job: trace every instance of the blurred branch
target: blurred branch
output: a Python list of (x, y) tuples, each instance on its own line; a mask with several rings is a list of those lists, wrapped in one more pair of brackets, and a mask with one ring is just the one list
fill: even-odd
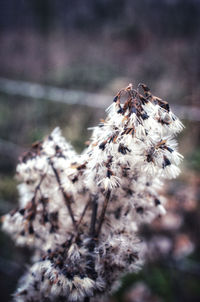
[(14, 162), (17, 161), (18, 158), (20, 154), (22, 154), (24, 151), (24, 149), (20, 146), (12, 142), (4, 140), (0, 138), (0, 153), (1, 157), (2, 155), (6, 156), (5, 155), (14, 161)]
[(194, 121), (200, 121), (200, 109), (199, 107), (191, 106), (177, 105), (173, 105), (171, 106), (173, 110), (179, 117), (179, 118)]
[(4, 200), (0, 199), (0, 215), (3, 215), (8, 212), (13, 208), (13, 203), (12, 203), (9, 201)]
[(185, 259), (177, 260), (166, 261), (163, 265), (169, 268), (174, 269), (175, 269), (182, 272), (190, 274), (192, 274), (200, 276), (200, 263), (197, 262), (189, 259), (183, 258)]
[(11, 276), (14, 274), (15, 274), (21, 270), (21, 268), (20, 264), (14, 261), (7, 260), (7, 259), (0, 257), (0, 272), (6, 275)]
[(57, 102), (61, 102), (67, 104), (75, 104), (84, 105), (97, 108), (105, 108), (105, 104), (109, 104), (113, 97), (98, 94), (94, 93), (90, 93), (81, 91), (77, 91), (60, 88), (44, 85), (34, 83), (19, 81), (12, 80), (0, 78), (0, 91), (12, 95), (20, 95), (18, 96), (28, 97), (36, 99), (45, 99), (51, 101)]
[[(43, 99), (55, 102), (59, 102), (67, 104), (76, 104), (83, 105), (91, 107), (105, 109), (111, 102), (112, 96), (88, 92), (71, 90), (44, 85), (28, 82), (12, 80), (0, 78), (0, 91), (7, 94), (11, 95), (15, 95), (37, 99)], [(172, 105), (172, 108), (177, 115), (181, 118), (193, 121), (200, 121), (200, 108), (198, 107), (187, 106), (177, 105)]]

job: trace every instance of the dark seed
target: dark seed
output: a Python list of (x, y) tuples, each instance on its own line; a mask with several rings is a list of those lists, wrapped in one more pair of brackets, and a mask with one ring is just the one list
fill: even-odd
[(167, 149), (171, 154), (173, 151), (173, 149), (169, 147), (167, 147)]
[(116, 112), (119, 113), (123, 113), (123, 110), (121, 106), (120, 105), (120, 109)]
[(117, 102), (118, 98), (118, 96), (115, 96), (113, 100), (113, 102)]
[(103, 150), (105, 149), (106, 141), (105, 141), (103, 142), (99, 145), (99, 148)]
[(162, 167), (163, 165), (163, 169), (167, 166), (171, 165), (171, 163), (169, 159), (165, 156), (163, 157), (164, 161)]
[(33, 234), (34, 232), (33, 226), (31, 224), (29, 227), (29, 234)]
[(136, 212), (140, 214), (143, 214), (144, 210), (143, 207), (138, 207), (137, 209), (136, 207)]
[(154, 201), (156, 206), (160, 205), (161, 204), (160, 200), (156, 198)]
[(142, 119), (144, 120), (149, 118), (149, 116), (145, 113), (143, 114), (141, 114)]
[(19, 210), (19, 213), (23, 216), (25, 212), (25, 211), (24, 207), (23, 209)]

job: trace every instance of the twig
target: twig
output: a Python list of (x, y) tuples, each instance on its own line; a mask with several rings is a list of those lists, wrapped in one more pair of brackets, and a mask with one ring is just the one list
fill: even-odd
[(68, 197), (61, 184), (61, 181), (58, 173), (55, 167), (54, 166), (53, 162), (49, 159), (49, 162), (55, 175), (57, 181), (59, 186), (59, 188), (61, 191), (65, 201), (67, 207), (73, 224), (75, 231), (77, 231), (77, 229), (76, 220), (75, 220), (73, 212), (71, 206), (70, 202), (70, 198)]
[(90, 227), (89, 233), (92, 239), (95, 235), (95, 227), (97, 214), (98, 206), (97, 199), (98, 199), (97, 195), (95, 195), (92, 205), (93, 206), (92, 210), (92, 214), (91, 218)]
[(25, 151), (24, 148), (10, 141), (5, 140), (1, 138), (0, 139), (0, 155), (3, 156), (9, 157), (9, 160), (16, 164), (18, 158), (20, 154), (21, 154)]
[[(92, 201), (92, 211), (90, 225), (89, 233), (90, 239), (87, 246), (89, 252), (86, 258), (87, 260), (88, 265), (87, 269), (87, 273), (91, 278), (95, 278), (97, 275), (97, 271), (96, 273), (95, 266), (94, 251), (96, 243), (95, 240), (95, 227), (97, 214), (98, 206), (97, 199), (98, 201), (98, 197), (96, 194), (94, 198)], [(84, 302), (86, 302), (90, 301), (90, 298), (88, 297), (87, 296), (84, 300)]]
[(79, 220), (77, 224), (77, 226), (78, 228), (81, 223), (84, 217), (90, 203), (90, 199), (85, 206)]
[(71, 245), (71, 243), (76, 241), (80, 234), (79, 226), (81, 223), (84, 217), (90, 203), (90, 199), (85, 206), (82, 213), (80, 218), (78, 222), (77, 223), (77, 233), (75, 237), (74, 233), (71, 237), (70, 242)]
[(110, 197), (111, 192), (109, 189), (106, 194), (102, 209), (100, 216), (99, 223), (96, 234), (96, 238), (98, 238), (99, 235), (101, 230), (102, 225), (104, 221), (106, 211)]
[(36, 199), (37, 193), (39, 190), (41, 194), (41, 188), (40, 187), (46, 175), (47, 174), (43, 174), (41, 177), (40, 181), (36, 187), (35, 190), (34, 199), (33, 197), (33, 202), (34, 204)]

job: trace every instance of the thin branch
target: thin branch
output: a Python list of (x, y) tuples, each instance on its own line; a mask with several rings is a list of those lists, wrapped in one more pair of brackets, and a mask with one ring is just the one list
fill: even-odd
[(33, 201), (34, 204), (35, 202), (35, 200), (37, 196), (37, 192), (40, 191), (41, 194), (41, 188), (40, 187), (46, 175), (47, 174), (43, 174), (41, 177), (40, 181), (36, 187), (35, 190)]
[[(95, 269), (95, 256), (94, 251), (96, 243), (95, 240), (95, 228), (97, 215), (98, 205), (97, 199), (98, 201), (98, 197), (99, 196), (95, 195), (92, 201), (92, 209), (90, 225), (89, 232), (90, 239), (87, 246), (89, 252), (86, 258), (86, 260), (88, 264), (87, 269), (86, 271), (89, 277), (93, 279), (94, 278), (97, 276), (97, 273)], [(84, 300), (84, 302), (89, 302), (91, 298), (87, 297)]]
[(90, 227), (89, 234), (91, 237), (92, 239), (95, 235), (95, 227), (97, 214), (98, 206), (97, 200), (98, 198), (96, 194), (92, 203), (93, 208), (92, 209), (92, 214), (91, 218)]
[(16, 164), (17, 160), (21, 153), (22, 154), (25, 150), (25, 149), (17, 144), (14, 143), (10, 141), (5, 140), (1, 138), (0, 139), (0, 155), (3, 156), (9, 157), (9, 160), (13, 161), (11, 162), (15, 164)]
[(107, 207), (110, 199), (111, 192), (109, 189), (106, 194), (105, 199), (103, 204), (102, 209), (99, 220), (99, 223), (96, 234), (96, 239), (99, 235), (101, 230), (102, 225), (104, 221), (105, 216)]
[(80, 234), (79, 232), (79, 228), (78, 230), (80, 223), (81, 225), (82, 219), (83, 219), (86, 212), (91, 201), (89, 200), (85, 206), (82, 213), (80, 218), (78, 222), (77, 223), (77, 233), (75, 237), (75, 234), (72, 234), (70, 239), (68, 243), (68, 247), (74, 242), (77, 240)]
[(89, 200), (86, 204), (81, 215), (79, 220), (77, 224), (77, 226), (78, 228), (81, 223), (84, 217), (89, 205), (91, 201)]
[(63, 188), (61, 184), (61, 182), (58, 172), (54, 166), (53, 162), (50, 159), (49, 162), (55, 175), (57, 181), (59, 186), (59, 188), (61, 191), (65, 201), (67, 207), (73, 224), (75, 231), (77, 231), (77, 227), (75, 218), (74, 217), (73, 211), (71, 207), (71, 203), (70, 205), (71, 200), (69, 199), (71, 199), (66, 193)]

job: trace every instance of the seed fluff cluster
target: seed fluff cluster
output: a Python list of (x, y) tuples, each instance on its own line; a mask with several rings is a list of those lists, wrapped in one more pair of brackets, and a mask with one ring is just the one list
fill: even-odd
[(14, 301), (18, 302), (55, 301), (96, 301), (116, 288), (120, 276), (128, 272), (136, 272), (140, 267), (143, 260), (143, 243), (138, 237), (137, 232), (141, 223), (149, 223), (156, 217), (165, 213), (164, 199), (159, 193), (164, 179), (175, 178), (180, 172), (178, 166), (182, 157), (177, 151), (177, 144), (174, 138), (176, 134), (182, 130), (183, 126), (179, 120), (171, 111), (167, 102), (152, 95), (149, 89), (146, 85), (140, 83), (136, 89), (130, 84), (116, 95), (112, 104), (107, 110), (107, 116), (93, 131), (88, 147), (81, 154), (77, 154), (72, 147), (62, 136), (58, 127), (44, 141), (35, 143), (29, 152), (23, 154), (17, 167), (17, 175), (20, 182), (19, 188), (19, 207), (2, 218), (4, 230), (11, 235), (18, 245), (30, 247), (33, 251), (32, 263), (27, 272), (21, 279), (17, 290), (14, 296)]

